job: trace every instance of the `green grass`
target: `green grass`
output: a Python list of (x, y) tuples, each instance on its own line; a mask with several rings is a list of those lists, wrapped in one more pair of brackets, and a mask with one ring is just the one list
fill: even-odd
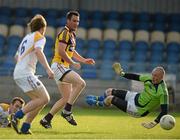
[(39, 125), (39, 121), (48, 110), (44, 110), (41, 114), (38, 115), (33, 123), (31, 129), (34, 135), (20, 135), (16, 134), (14, 130), (10, 128), (0, 128), (0, 139), (180, 139), (180, 113), (174, 113), (173, 115), (176, 119), (176, 126), (172, 130), (168, 131), (161, 129), (159, 125), (152, 129), (148, 130), (140, 126), (141, 122), (145, 122), (152, 121), (156, 117), (157, 113), (153, 113), (153, 114), (147, 117), (143, 118), (133, 118), (118, 110), (112, 109), (97, 109), (93, 108), (87, 109), (79, 108), (75, 108), (74, 111), (75, 118), (78, 122), (78, 126), (70, 126), (58, 113), (54, 118), (52, 123), (53, 127), (52, 129), (45, 129)]

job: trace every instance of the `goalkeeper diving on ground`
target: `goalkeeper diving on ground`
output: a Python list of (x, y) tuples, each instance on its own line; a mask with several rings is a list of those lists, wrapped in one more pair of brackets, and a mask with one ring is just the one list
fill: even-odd
[(143, 91), (139, 92), (137, 92), (126, 90), (110, 88), (108, 88), (102, 96), (88, 95), (86, 98), (86, 102), (91, 106), (103, 106), (101, 107), (114, 105), (115, 106), (124, 112), (134, 117), (144, 117), (157, 108), (160, 107), (161, 111), (158, 115), (153, 121), (149, 122), (142, 123), (142, 126), (148, 129), (150, 129), (157, 125), (160, 121), (160, 118), (164, 115), (168, 113), (169, 97), (167, 87), (165, 81), (163, 80), (165, 76), (165, 71), (163, 67), (155, 67), (152, 71), (151, 75), (146, 75), (142, 74), (142, 75), (131, 73), (125, 73), (121, 67), (121, 64), (116, 62), (112, 66), (116, 74), (127, 79), (139, 81), (144, 83), (144, 87)]

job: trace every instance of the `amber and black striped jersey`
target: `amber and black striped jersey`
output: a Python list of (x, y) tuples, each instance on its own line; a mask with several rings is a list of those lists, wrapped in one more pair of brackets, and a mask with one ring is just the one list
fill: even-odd
[(62, 46), (59, 46), (59, 42), (61, 42), (67, 44), (66, 48), (65, 50), (67, 55), (69, 55), (67, 56), (71, 58), (73, 57), (74, 49), (75, 51), (76, 41), (76, 35), (74, 31), (70, 31), (68, 27), (66, 25), (57, 36), (55, 44), (54, 56), (52, 62), (52, 63), (56, 62), (60, 64), (62, 64), (66, 67), (68, 68), (69, 67), (69, 63), (66, 62), (60, 55), (58, 51), (58, 47), (60, 47)]

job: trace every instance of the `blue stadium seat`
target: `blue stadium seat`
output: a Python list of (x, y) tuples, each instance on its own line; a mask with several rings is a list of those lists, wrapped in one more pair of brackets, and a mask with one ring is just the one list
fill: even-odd
[(125, 12), (121, 14), (122, 20), (125, 21), (133, 21), (135, 17), (134, 13), (130, 12)]
[(119, 18), (120, 15), (118, 11), (108, 11), (106, 14), (106, 19), (109, 20), (117, 20), (118, 22)]
[(100, 21), (104, 20), (104, 13), (101, 11), (95, 10), (97, 11), (91, 11), (90, 15), (90, 19), (95, 20), (100, 20)]
[(143, 41), (138, 41), (136, 42), (135, 43), (135, 50), (143, 52), (146, 52), (147, 51), (149, 47), (147, 42)]
[(89, 12), (85, 10), (79, 10), (80, 18), (80, 23), (81, 21), (82, 20), (88, 20), (89, 16)]
[(84, 53), (84, 49), (86, 49), (86, 41), (82, 39), (78, 38), (76, 40), (76, 50), (79, 54), (83, 55)]
[(113, 61), (107, 60), (103, 61), (102, 62), (100, 67), (100, 71), (99, 74), (100, 79), (105, 80), (113, 80), (115, 78), (115, 74), (113, 70), (112, 71), (112, 67)]
[(164, 22), (155, 22), (154, 24), (153, 22), (152, 29), (152, 30), (161, 31), (165, 32), (167, 30), (166, 27), (166, 23)]
[(160, 13), (156, 13), (151, 17), (153, 17), (153, 21), (158, 22), (164, 23), (163, 22), (165, 23), (167, 19), (165, 18), (167, 17), (166, 14)]
[(49, 37), (46, 37), (46, 43), (44, 48), (44, 52), (47, 57), (52, 57), (53, 54), (54, 42), (53, 38)]
[(170, 64), (179, 64), (179, 53), (175, 52), (169, 52), (167, 55), (167, 63)]
[(7, 26), (12, 24), (12, 20), (11, 17), (3, 16), (5, 15), (0, 15), (0, 23), (3, 24), (7, 25)]
[(151, 54), (150, 61), (151, 65), (153, 63), (161, 63), (163, 59), (163, 52), (156, 51), (152, 51)]
[(3, 47), (4, 43), (5, 45), (6, 39), (3, 35), (0, 35), (0, 48)]
[(17, 8), (13, 11), (15, 11), (14, 15), (15, 13), (15, 17), (19, 18), (23, 18), (28, 17), (29, 13), (29, 12), (28, 8), (20, 7)]
[(121, 30), (124, 29), (134, 30), (134, 26), (133, 22), (127, 21), (123, 21), (121, 27), (120, 28)]
[(120, 51), (119, 54), (119, 59), (120, 63), (122, 61), (128, 62), (129, 63), (131, 59), (131, 51), (123, 50), (125, 51)]
[(96, 79), (97, 77), (97, 71), (95, 66), (87, 65), (83, 65), (82, 70), (82, 77), (86, 79)]
[(132, 42), (124, 40), (119, 42), (119, 46), (118, 47), (120, 51), (124, 51), (125, 50), (130, 51), (132, 48), (133, 47)]
[(106, 50), (111, 50), (116, 48), (116, 42), (113, 40), (105, 40), (103, 44), (103, 48)]
[(46, 18), (53, 18), (54, 20), (58, 17), (59, 13), (58, 15), (59, 11), (55, 9), (48, 9), (44, 12), (46, 13)]
[(153, 42), (151, 45), (151, 49), (152, 51), (156, 51), (160, 52), (164, 50), (165, 48), (165, 47), (164, 43), (160, 42)]
[(149, 31), (151, 29), (151, 25), (150, 22), (139, 22), (137, 23), (136, 24), (136, 28), (135, 26), (136, 30), (144, 30)]
[(104, 61), (105, 60), (109, 60), (113, 61), (114, 57), (114, 51), (112, 50), (104, 50), (102, 55), (103, 55), (102, 61), (103, 60)]
[(138, 62), (140, 63), (135, 63), (132, 69), (133, 72), (138, 73), (142, 73), (146, 72), (146, 63), (144, 63)]
[(33, 17), (37, 14), (45, 15), (43, 10), (39, 8), (33, 8), (29, 9), (29, 11), (30, 15), (31, 13), (31, 17)]
[(18, 47), (21, 41), (21, 38), (18, 36), (10, 36), (7, 38), (7, 42), (8, 44), (6, 45), (10, 46), (13, 46)]
[(93, 28), (98, 28), (103, 29), (104, 27), (104, 22), (101, 21), (103, 20), (95, 19), (93, 20), (91, 20), (90, 27)]
[(87, 44), (88, 48), (95, 49), (96, 49), (100, 48), (101, 42), (100, 41), (95, 39), (90, 39), (92, 40), (88, 40)]
[(136, 51), (135, 54), (134, 59), (136, 63), (140, 63), (139, 62), (141, 63), (146, 61), (147, 57), (147, 56), (146, 52), (140, 51)]
[(0, 7), (0, 17), (2, 15), (7, 17), (11, 17), (12, 15), (12, 9), (9, 7)]
[(82, 19), (81, 21), (80, 19), (79, 27), (82, 27), (87, 29), (89, 26), (89, 24), (87, 20)]
[(170, 42), (172, 43), (167, 44), (167, 52), (180, 52), (180, 44), (179, 44), (175, 42)]
[(149, 22), (151, 18), (151, 15), (149, 13), (145, 12), (140, 12), (139, 14), (138, 12), (137, 19), (139, 22)]
[(26, 18), (17, 18), (13, 20), (12, 24), (17, 25), (26, 26), (27, 22), (25, 19)]
[(109, 28), (119, 30), (121, 27), (121, 23), (119, 21), (115, 20), (109, 20), (105, 23), (104, 27), (107, 28)]
[(66, 23), (66, 17), (61, 17), (63, 18), (59, 18), (55, 21), (58, 22), (55, 24), (59, 27), (64, 27)]
[[(47, 17), (46, 19), (48, 26), (56, 27), (57, 25), (57, 23), (56, 18), (51, 17)], [(65, 25), (65, 24), (64, 23), (64, 25)], [(59, 26), (59, 25), (58, 24), (58, 26)]]

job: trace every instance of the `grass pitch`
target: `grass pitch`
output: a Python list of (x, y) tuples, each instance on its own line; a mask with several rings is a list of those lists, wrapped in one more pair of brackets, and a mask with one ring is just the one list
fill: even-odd
[(34, 135), (20, 135), (16, 134), (12, 128), (0, 128), (0, 139), (180, 139), (180, 113), (175, 113), (171, 114), (176, 118), (176, 127), (169, 131), (161, 129), (159, 125), (152, 129), (146, 129), (141, 126), (141, 122), (146, 122), (154, 120), (158, 113), (153, 113), (147, 117), (141, 118), (133, 118), (120, 111), (116, 109), (105, 109), (85, 108), (87, 109), (81, 108), (75, 108), (73, 112), (76, 120), (79, 126), (72, 126), (65, 121), (59, 114), (56, 115), (52, 123), (53, 127), (52, 129), (46, 129), (39, 125), (39, 121), (50, 109), (44, 109), (43, 112), (38, 115), (34, 121), (31, 129)]

